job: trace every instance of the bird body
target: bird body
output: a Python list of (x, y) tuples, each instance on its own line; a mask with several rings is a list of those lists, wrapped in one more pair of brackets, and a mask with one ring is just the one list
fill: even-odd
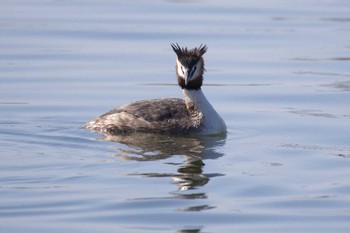
[(226, 127), (225, 123), (206, 98), (201, 89), (203, 79), (204, 65), (203, 54), (207, 51), (207, 46), (202, 46), (192, 49), (182, 48), (177, 44), (172, 44), (172, 48), (177, 55), (176, 64), (176, 70), (178, 81), (178, 85), (182, 88), (184, 99), (173, 98), (169, 98), (137, 101), (112, 110), (89, 122), (85, 126), (89, 129), (102, 133), (116, 134), (130, 132), (146, 132), (176, 134), (218, 134), (226, 132)]

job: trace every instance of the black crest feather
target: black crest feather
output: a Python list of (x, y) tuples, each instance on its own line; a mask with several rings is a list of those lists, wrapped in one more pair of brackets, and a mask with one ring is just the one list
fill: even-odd
[(194, 57), (199, 58), (205, 54), (207, 50), (207, 46), (202, 44), (198, 47), (192, 48), (194, 49), (189, 49), (186, 47), (181, 48), (178, 43), (175, 44), (173, 43), (172, 42), (171, 46), (179, 58), (186, 57)]
[(171, 46), (176, 54), (177, 54), (178, 59), (182, 64), (183, 65), (189, 68), (192, 68), (200, 59), (207, 50), (207, 46), (202, 44), (198, 47), (192, 48), (194, 49), (188, 49), (187, 47), (183, 47), (181, 48), (177, 43), (175, 44), (171, 44)]

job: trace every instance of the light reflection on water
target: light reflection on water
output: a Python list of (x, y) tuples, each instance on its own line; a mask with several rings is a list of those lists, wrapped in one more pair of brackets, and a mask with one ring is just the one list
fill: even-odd
[[(4, 232), (219, 232), (350, 232), (350, 191), (349, 56), (349, 3), (345, 1), (233, 1), (96, 1), (17, 1), (1, 1), (0, 15), (0, 229)], [(228, 125), (228, 134), (223, 137), (190, 137), (138, 134), (101, 137), (82, 128), (85, 122), (112, 108), (135, 100), (168, 97), (181, 97), (181, 92), (176, 85), (174, 56), (169, 44), (175, 42), (190, 47), (205, 43), (209, 48), (205, 57), (206, 69), (203, 91)]]
[(225, 141), (226, 135), (216, 136), (203, 136), (199, 137), (189, 136), (184, 137), (180, 136), (161, 135), (155, 134), (139, 133), (137, 134), (105, 135), (103, 139), (104, 140), (121, 143), (129, 147), (127, 149), (115, 147), (116, 152), (114, 156), (127, 160), (144, 161), (162, 160), (177, 155), (181, 155), (185, 157), (184, 162), (180, 163), (177, 173), (155, 173), (157, 172), (130, 174), (131, 175), (138, 175), (148, 177), (169, 177), (176, 183), (180, 190), (189, 190), (207, 184), (212, 177), (224, 175), (219, 173), (203, 174), (203, 168), (205, 164), (203, 160), (210, 159), (216, 159), (224, 155), (221, 153), (216, 151), (223, 146)]

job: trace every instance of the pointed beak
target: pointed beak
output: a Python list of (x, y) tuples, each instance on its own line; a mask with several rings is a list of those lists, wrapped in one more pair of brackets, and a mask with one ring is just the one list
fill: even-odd
[(186, 87), (187, 86), (189, 79), (189, 70), (186, 69), (184, 72), (184, 77)]

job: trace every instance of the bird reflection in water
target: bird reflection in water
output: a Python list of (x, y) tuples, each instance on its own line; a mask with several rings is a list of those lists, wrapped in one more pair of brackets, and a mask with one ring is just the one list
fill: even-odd
[[(139, 133), (134, 133), (132, 134), (110, 135), (104, 135), (103, 140), (115, 142), (128, 146), (128, 149), (117, 147), (112, 148), (119, 152), (114, 155), (126, 160), (143, 161), (148, 161), (163, 160), (171, 157), (175, 155), (179, 155), (184, 156), (185, 159), (183, 163), (173, 165), (178, 165), (177, 173), (143, 173), (131, 174), (134, 175), (141, 175), (149, 177), (170, 177), (176, 183), (180, 190), (189, 190), (207, 184), (210, 178), (217, 176), (222, 176), (223, 174), (217, 173), (203, 174), (203, 168), (206, 164), (202, 160), (212, 159), (216, 159), (224, 155), (218, 151), (225, 144), (226, 135), (204, 136), (185, 136)], [(205, 194), (195, 193), (197, 194), (182, 194), (178, 198), (194, 199), (205, 198)]]

